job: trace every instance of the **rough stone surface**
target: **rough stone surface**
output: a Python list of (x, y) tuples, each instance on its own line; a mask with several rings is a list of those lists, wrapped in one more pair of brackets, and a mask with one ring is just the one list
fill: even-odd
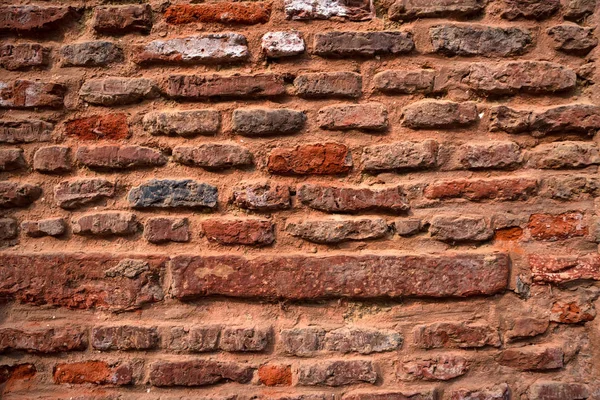
[(413, 129), (427, 129), (450, 128), (460, 127), (472, 125), (478, 121), (477, 106), (473, 103), (458, 103), (447, 101), (441, 101), (425, 100), (425, 101), (414, 103), (404, 109), (404, 118), (403, 125)]
[(290, 149), (282, 148), (274, 150), (269, 156), (268, 167), (269, 172), (279, 174), (305, 175), (309, 174), (316, 175), (323, 175), (340, 174), (348, 172), (352, 167), (352, 159), (349, 150), (345, 145), (334, 143), (324, 143), (326, 144), (304, 145)]
[(132, 188), (129, 193), (127, 198), (131, 206), (137, 208), (146, 208), (150, 207), (161, 208), (176, 208), (180, 207), (203, 208), (216, 208), (217, 204), (217, 187), (189, 179), (185, 180), (161, 180), (153, 179), (139, 186)]
[(144, 230), (144, 235), (149, 242), (156, 244), (170, 242), (187, 242), (190, 240), (189, 223), (188, 218), (175, 218), (155, 217), (147, 220)]
[(105, 212), (101, 213), (87, 214), (73, 220), (73, 233), (81, 235), (108, 236), (122, 236), (137, 233), (139, 226), (134, 214), (119, 212)]
[(303, 36), (299, 31), (278, 31), (276, 32), (268, 32), (262, 36), (261, 48), (263, 52), (267, 57), (274, 58), (278, 58), (296, 56), (304, 53), (306, 48)]
[(504, 201), (512, 201), (522, 199), (526, 199), (537, 193), (539, 185), (537, 179), (523, 178), (497, 178), (493, 179), (470, 180), (462, 179), (435, 182), (427, 186), (424, 193), (427, 198), (436, 199), (445, 199), (462, 198), (473, 201), (495, 200)]
[(0, 241), (11, 240), (17, 238), (18, 234), (18, 226), (17, 221), (13, 218), (0, 218)]
[(417, 346), (423, 349), (448, 348), (479, 348), (487, 346), (499, 347), (501, 344), (500, 338), (497, 330), (488, 325), (483, 324), (455, 323), (450, 322), (446, 323), (436, 323), (428, 325), (417, 326), (414, 331), (414, 339)]
[(261, 23), (265, 23), (269, 21), (272, 7), (271, 3), (258, 1), (252, 2), (244, 2), (228, 3), (230, 2), (199, 4), (181, 4), (170, 6), (166, 11), (164, 15), (165, 19), (168, 23), (177, 25), (197, 22), (251, 25)]
[(396, 0), (389, 9), (389, 16), (391, 20), (398, 21), (412, 20), (420, 18), (449, 18), (462, 19), (476, 16), (482, 12), (485, 6), (484, 1), (478, 0)]
[(97, 41), (93, 42), (88, 42), (76, 43), (64, 46), (60, 50), (62, 61), (62, 66), (67, 67), (73, 67), (78, 66), (89, 67), (102, 66), (123, 61), (124, 57), (123, 50), (118, 46), (111, 42), (105, 41)]
[(52, 132), (54, 128), (54, 124), (40, 120), (30, 119), (28, 120), (13, 120), (15, 121), (6, 120), (0, 121), (0, 143), (7, 143), (11, 144), (16, 143), (46, 142), (51, 140)]
[(256, 75), (234, 75), (230, 76), (218, 75), (172, 75), (168, 79), (166, 94), (174, 99), (183, 100), (193, 100), (231, 98), (252, 98), (275, 97), (283, 95), (285, 91), (283, 76), (274, 74), (258, 74)]
[(524, 371), (541, 371), (561, 368), (565, 365), (563, 360), (564, 354), (562, 348), (552, 347), (548, 347), (539, 345), (510, 349), (504, 350), (499, 357), (498, 361), (501, 365)]
[(40, 108), (46, 108), (55, 109), (63, 107), (64, 97), (67, 90), (66, 86), (58, 83), (24, 80), (16, 80), (12, 82), (0, 82), (0, 108), (21, 108), (25, 109)]
[(0, 31), (5, 32), (9, 31), (18, 32), (42, 31), (45, 30), (55, 29), (62, 24), (76, 17), (75, 8), (66, 6), (50, 6), (24, 5), (0, 6)]
[(8, 70), (19, 70), (35, 68), (43, 68), (48, 66), (49, 60), (50, 48), (39, 44), (21, 43), (23, 44), (7, 44), (0, 46), (0, 66)]
[(289, 186), (272, 184), (268, 182), (262, 182), (253, 184), (244, 184), (235, 187), (232, 195), (231, 202), (238, 207), (245, 209), (265, 212), (288, 209), (291, 207), (291, 201), (290, 190)]
[(521, 18), (539, 20), (545, 19), (556, 13), (560, 8), (560, 0), (504, 0), (505, 8), (501, 15), (502, 18), (509, 20), (515, 20)]
[(106, 146), (85, 146), (79, 147), (76, 153), (76, 159), (78, 163), (92, 169), (128, 169), (160, 166), (166, 164), (167, 160), (165, 156), (158, 150), (146, 147), (131, 145), (133, 146), (104, 145)]
[(578, 21), (590, 15), (595, 11), (597, 2), (596, 0), (569, 0), (565, 5), (563, 9), (563, 17), (568, 20)]
[(431, 140), (427, 140), (422, 142), (399, 142), (388, 145), (381, 145), (371, 146), (364, 148), (362, 158), (362, 164), (364, 169), (370, 171), (401, 170), (399, 171), (436, 168), (437, 163), (438, 142)]
[(0, 184), (0, 209), (3, 208), (28, 207), (42, 195), (42, 189), (40, 186), (29, 184), (20, 184), (16, 182), (2, 181)]
[(178, 146), (173, 149), (173, 160), (184, 165), (202, 167), (208, 169), (243, 168), (253, 165), (253, 157), (251, 152), (244, 147), (234, 144), (228, 144), (224, 143), (218, 144), (209, 144), (211, 143), (193, 147), (187, 146)]
[(600, 258), (593, 254), (577, 256), (529, 255), (529, 265), (531, 269), (533, 280), (537, 282), (556, 283), (561, 283), (573, 281), (580, 279), (596, 280), (600, 280)]
[(265, 246), (273, 243), (275, 239), (273, 230), (273, 226), (269, 221), (254, 219), (239, 219), (223, 220), (211, 219), (202, 222), (202, 228), (208, 240), (217, 242), (226, 245), (250, 245)]
[(526, 52), (528, 47), (532, 42), (532, 37), (529, 32), (516, 28), (494, 28), (479, 26), (442, 25), (430, 28), (430, 35), (434, 51), (449, 56), (470, 56), (503, 57), (520, 55)]
[(387, 31), (383, 32), (337, 32), (319, 33), (315, 35), (314, 42), (314, 50), (315, 54), (325, 57), (372, 57), (376, 55), (397, 54), (404, 54), (412, 52), (415, 46), (411, 34), (404, 32)]
[(294, 85), (297, 95), (304, 98), (324, 98), (328, 97), (355, 98), (360, 97), (362, 93), (362, 78), (360, 74), (349, 72), (335, 72), (333, 73), (315, 73), (298, 75), (294, 81)]
[(26, 164), (25, 160), (23, 156), (23, 150), (16, 148), (11, 148), (7, 149), (0, 149), (0, 172), (5, 171), (10, 171), (17, 170), (23, 168)]
[(547, 34), (554, 40), (556, 49), (566, 53), (578, 55), (585, 55), (598, 45), (598, 39), (595, 37), (591, 28), (585, 28), (574, 25), (559, 25), (548, 29)]
[(376, 103), (368, 103), (357, 105), (334, 105), (325, 107), (319, 110), (317, 121), (319, 125), (322, 129), (333, 130), (345, 130), (356, 129), (368, 131), (378, 131), (385, 130), (388, 126), (388, 116), (386, 108), (382, 104)]
[(158, 331), (155, 327), (149, 328), (144, 327), (123, 325), (124, 326), (114, 326), (96, 327), (92, 330), (91, 337), (91, 344), (94, 349), (102, 351), (119, 350), (146, 350), (158, 347), (159, 341), (159, 336)]
[(136, 4), (119, 6), (97, 6), (94, 10), (94, 18), (92, 22), (93, 27), (97, 32), (112, 34), (122, 34), (130, 32), (140, 32), (145, 33), (149, 32), (152, 26), (152, 13), (150, 5)]
[(46, 147), (43, 147), (36, 151), (33, 158), (33, 168), (37, 171), (45, 173), (62, 173), (70, 171), (72, 167), (71, 164), (71, 151), (69, 147), (59, 146), (50, 146)]
[(301, 366), (298, 371), (298, 385), (311, 386), (322, 385), (335, 387), (353, 384), (364, 383), (374, 384), (378, 377), (375, 366), (371, 361), (359, 360), (352, 361), (336, 361), (324, 362), (312, 365)]
[(308, 20), (338, 18), (347, 19), (351, 21), (363, 21), (371, 19), (374, 15), (374, 11), (372, 8), (372, 3), (368, 0), (351, 1), (343, 0), (285, 0), (284, 5), (286, 17), (293, 20)]
[(580, 383), (573, 383), (557, 382), (540, 379), (531, 386), (528, 391), (530, 398), (533, 398), (541, 400), (579, 400), (586, 399), (590, 396), (590, 391), (587, 385)]
[(45, 354), (72, 351), (79, 351), (84, 350), (87, 346), (87, 336), (84, 330), (78, 327), (71, 327), (57, 328), (31, 329), (24, 329), (4, 328), (0, 329), (0, 353), (17, 350), (32, 353), (40, 353)]
[(219, 111), (208, 109), (203, 110), (175, 111), (156, 112), (152, 112), (145, 115), (143, 119), (143, 127), (153, 135), (161, 135), (191, 137), (198, 135), (203, 135), (210, 136), (214, 135), (219, 131), (221, 124), (221, 117)]
[(150, 383), (154, 386), (162, 387), (175, 386), (201, 386), (214, 384), (226, 381), (241, 383), (248, 383), (252, 378), (254, 369), (243, 364), (238, 364), (230, 362), (220, 362), (208, 360), (199, 360), (195, 361), (190, 361), (170, 362), (162, 361), (156, 362), (150, 366)]
[(67, 209), (72, 209), (99, 202), (101, 200), (115, 196), (115, 183), (101, 178), (92, 178), (90, 179), (78, 179), (60, 182), (54, 189), (54, 194), (57, 205), (62, 208)]
[(378, 189), (327, 186), (310, 184), (306, 184), (299, 187), (298, 192), (298, 197), (301, 202), (308, 207), (323, 211), (338, 213), (351, 213), (374, 210), (397, 212), (405, 211), (410, 208), (406, 195), (401, 187)]
[(305, 124), (307, 118), (304, 112), (289, 109), (246, 108), (248, 109), (238, 109), (234, 110), (232, 118), (232, 128), (235, 133), (245, 136), (253, 137), (259, 136), (283, 135), (296, 133), (302, 130)]
[(81, 87), (79, 94), (81, 98), (88, 103), (95, 105), (110, 106), (131, 104), (140, 102), (146, 99), (154, 98), (158, 96), (159, 92), (158, 88), (152, 80), (144, 78), (124, 78), (113, 77), (107, 78), (86, 80)]
[(35, 237), (52, 236), (57, 237), (63, 235), (66, 231), (66, 224), (63, 218), (50, 218), (34, 221), (23, 221), (21, 224), (21, 230), (27, 235), (31, 237)]
[(477, 143), (463, 145), (458, 149), (459, 157), (459, 161), (462, 166), (468, 169), (512, 169), (520, 165), (523, 159), (519, 145), (513, 142), (508, 142), (490, 141), (483, 144)]
[(433, 91), (435, 72), (431, 70), (389, 70), (378, 73), (373, 77), (374, 86), (380, 91), (387, 94), (401, 94), (424, 93), (429, 93)]
[(327, 220), (313, 220), (309, 221), (297, 220), (288, 220), (286, 227), (286, 231), (290, 234), (312, 242), (321, 243), (337, 243), (350, 240), (364, 240), (381, 238), (385, 236), (389, 229), (387, 223), (382, 219), (331, 219)]
[(402, 363), (397, 372), (399, 379), (407, 381), (419, 380), (422, 381), (446, 381), (451, 380), (466, 374), (469, 370), (470, 364), (468, 360), (464, 357), (450, 354), (451, 355), (442, 355), (438, 357), (410, 360)]
[(113, 140), (124, 139), (128, 137), (130, 133), (126, 114), (122, 113), (116, 113), (105, 115), (96, 115), (70, 120), (65, 123), (65, 134), (83, 140), (93, 140), (106, 139)]
[(485, 241), (491, 239), (494, 233), (490, 226), (490, 222), (487, 218), (480, 216), (458, 215), (438, 215), (431, 219), (429, 231), (432, 237), (438, 240), (451, 242), (472, 241)]

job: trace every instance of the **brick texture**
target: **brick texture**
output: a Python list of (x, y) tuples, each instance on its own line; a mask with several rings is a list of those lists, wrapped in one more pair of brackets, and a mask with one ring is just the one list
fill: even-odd
[(0, 3), (0, 399), (176, 400), (592, 400), (600, 397), (600, 332), (597, 317), (600, 298), (600, 132), (599, 0), (72, 0), (5, 0)]

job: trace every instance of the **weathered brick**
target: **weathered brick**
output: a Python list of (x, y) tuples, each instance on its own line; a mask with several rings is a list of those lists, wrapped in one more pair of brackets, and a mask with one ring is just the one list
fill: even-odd
[(259, 382), (266, 386), (292, 386), (292, 369), (290, 365), (277, 365), (267, 364), (259, 367), (258, 372)]
[(197, 22), (210, 23), (237, 24), (251, 25), (261, 23), (265, 23), (269, 21), (272, 7), (271, 3), (258, 1), (256, 2), (228, 2), (197, 4), (181, 4), (170, 6), (166, 11), (164, 15), (166, 22), (172, 24), (185, 24)]
[(566, 168), (580, 168), (592, 165), (600, 164), (600, 152), (595, 145), (583, 142), (566, 141), (540, 145), (536, 147), (528, 153), (528, 165), (535, 168), (551, 169)]
[(127, 115), (123, 113), (109, 113), (111, 114), (97, 115), (72, 120), (65, 122), (65, 131), (66, 135), (76, 137), (82, 140), (119, 140), (129, 137), (129, 128), (127, 120)]
[(26, 166), (25, 160), (23, 156), (23, 150), (18, 148), (10, 148), (8, 149), (0, 149), (0, 172), (5, 171), (11, 171), (20, 169)]
[(577, 21), (582, 19), (594, 13), (596, 6), (596, 0), (569, 0), (563, 7), (563, 15), (564, 19), (568, 20)]
[(268, 32), (262, 36), (261, 45), (261, 49), (266, 56), (272, 58), (278, 58), (295, 56), (305, 52), (305, 42), (302, 33), (297, 31), (278, 31), (276, 32)]
[(19, 143), (42, 142), (46, 142), (51, 140), (52, 132), (54, 128), (54, 124), (42, 120), (28, 119), (30, 120), (10, 121), (0, 121), (0, 143)]
[[(135, 261), (144, 262), (144, 268), (137, 270), (135, 274), (124, 274), (121, 270), (133, 261), (121, 255), (88, 253), (34, 254), (0, 254), (0, 297), (14, 299), (22, 303), (26, 303), (84, 309), (95, 308), (117, 311), (137, 309), (146, 304), (162, 300), (164, 296), (160, 284), (160, 275), (165, 268), (166, 259), (160, 257), (136, 256)], [(62, 344), (64, 340), (57, 342)]]
[(421, 69), (423, 70), (387, 70), (376, 74), (373, 78), (373, 83), (375, 88), (380, 91), (387, 94), (399, 94), (430, 93), (433, 91), (435, 72), (431, 70)]
[(256, 183), (247, 183), (234, 187), (231, 199), (233, 204), (241, 208), (257, 211), (274, 211), (288, 209), (291, 207), (291, 202), (290, 187), (268, 182), (258, 182)]
[(0, 47), (0, 66), (8, 70), (19, 70), (33, 68), (40, 68), (48, 66), (49, 62), (49, 58), (50, 48), (38, 44), (28, 43), (23, 43), (19, 44), (5, 44)]
[[(354, 298), (407, 297), (463, 297), (483, 294), (488, 295), (503, 291), (507, 286), (509, 267), (508, 257), (504, 254), (477, 254), (473, 255), (415, 256), (340, 256), (318, 257), (296, 256), (266, 256), (250, 259), (234, 256), (205, 256), (199, 257), (177, 256), (172, 259), (172, 293), (176, 298), (185, 299), (210, 295), (224, 295), (241, 298), (288, 299)], [(492, 342), (491, 332), (488, 340)]]
[(106, 236), (123, 236), (136, 233), (139, 229), (139, 225), (134, 214), (123, 212), (103, 212), (99, 213), (87, 214), (73, 220), (73, 233), (81, 235)]
[(304, 98), (325, 98), (329, 97), (354, 98), (360, 97), (362, 93), (362, 78), (360, 74), (352, 72), (325, 72), (323, 73), (316, 73), (300, 74), (295, 78), (294, 83), (297, 95)]
[(600, 280), (600, 259), (597, 254), (593, 254), (577, 256), (560, 256), (531, 254), (529, 257), (529, 263), (532, 273), (532, 278), (535, 282), (560, 283), (573, 281), (581, 279)]
[(213, 241), (225, 245), (253, 245), (262, 246), (271, 244), (275, 241), (274, 232), (274, 227), (272, 223), (266, 220), (252, 219), (211, 219), (202, 222), (203, 231), (209, 241)]
[(364, 147), (362, 157), (362, 163), (364, 170), (371, 171), (376, 171), (397, 170), (402, 171), (411, 170), (434, 169), (437, 165), (438, 142), (433, 140), (426, 140), (422, 142), (399, 142), (388, 144)]
[(106, 41), (93, 41), (91, 42), (84, 42), (65, 45), (60, 49), (61, 63), (62, 67), (75, 67), (73, 66), (88, 67), (105, 66), (112, 63), (122, 62), (124, 58), (123, 50), (118, 46), (112, 42)]
[(324, 339), (324, 350), (333, 351), (344, 353), (349, 353), (356, 352), (362, 354), (367, 354), (397, 350), (402, 346), (402, 337), (398, 332), (391, 330), (382, 330), (363, 328), (349, 327), (345, 327), (327, 332)]
[(595, 37), (591, 28), (586, 28), (574, 25), (558, 25), (547, 30), (547, 34), (554, 40), (554, 48), (563, 52), (576, 55), (585, 55), (598, 45), (598, 39)]
[(529, 230), (531, 237), (536, 240), (555, 241), (584, 236), (588, 234), (588, 228), (583, 220), (583, 215), (578, 212), (569, 212), (557, 215), (547, 214), (535, 214), (531, 215), (527, 226)]
[(544, 345), (533, 345), (523, 347), (504, 350), (498, 357), (498, 364), (523, 371), (541, 371), (562, 368), (564, 364), (563, 360), (564, 354), (562, 349), (558, 347), (551, 347)]
[(35, 237), (52, 236), (56, 237), (64, 234), (66, 230), (66, 224), (63, 218), (57, 217), (59, 218), (50, 218), (33, 221), (23, 221), (21, 224), (21, 228), (24, 233), (31, 237)]
[(400, 54), (404, 54), (412, 52), (415, 46), (411, 33), (396, 31), (358, 32), (345, 31), (343, 32), (333, 32), (319, 33), (315, 34), (313, 48), (314, 53), (323, 57), (372, 57), (376, 55)]
[(351, 392), (343, 394), (342, 400), (435, 400), (437, 397), (437, 392), (434, 388), (433, 390), (421, 389), (414, 389), (390, 390), (378, 391), (369, 391)]
[(156, 327), (145, 328), (147, 327), (123, 325), (124, 326), (95, 327), (92, 329), (91, 344), (94, 349), (103, 351), (116, 350), (145, 350), (158, 348), (159, 342), (159, 335)]
[(58, 83), (33, 81), (27, 80), (16, 80), (12, 82), (0, 82), (0, 108), (21, 108), (25, 109), (36, 108), (62, 108), (64, 96), (67, 90), (66, 86)]
[(0, 329), (0, 353), (15, 351), (23, 351), (31, 353), (41, 353), (43, 354), (85, 350), (87, 346), (87, 335), (85, 329), (70, 327), (63, 328), (23, 329), (4, 328)]
[(71, 151), (69, 147), (59, 146), (50, 146), (46, 147), (42, 147), (35, 152), (33, 159), (33, 167), (36, 171), (46, 173), (62, 173), (70, 171), (72, 169), (71, 160)]
[(442, 68), (436, 78), (434, 88), (434, 92), (444, 92), (455, 89), (461, 89), (467, 91), (472, 90), (479, 94), (497, 96), (525, 93), (541, 94), (567, 91), (576, 88), (576, 73), (571, 69), (559, 64), (541, 61), (513, 61), (511, 62), (489, 63), (471, 63)]
[(124, 364), (116, 366), (112, 366), (103, 361), (84, 361), (72, 363), (60, 363), (55, 366), (53, 370), (53, 379), (56, 384), (82, 384), (89, 383), (103, 385), (107, 384), (120, 386), (132, 383), (132, 368), (128, 364)]
[(216, 208), (218, 192), (216, 187), (214, 186), (189, 179), (177, 180), (172, 180), (166, 179), (160, 180), (154, 179), (131, 189), (128, 195), (128, 201), (131, 206), (137, 208), (145, 208), (149, 207), (162, 208), (175, 208), (180, 207), (203, 208)]
[(324, 329), (316, 327), (307, 327), (303, 328), (285, 329), (281, 331), (281, 340), (284, 351), (284, 354), (302, 357), (313, 356), (315, 353), (323, 348), (326, 331)]
[(80, 88), (79, 95), (83, 100), (90, 104), (106, 106), (124, 105), (138, 103), (144, 100), (158, 97), (159, 93), (159, 89), (152, 80), (144, 78), (132, 78), (110, 77), (109, 78), (93, 79), (86, 80)]
[(532, 43), (532, 35), (527, 31), (515, 27), (508, 28), (490, 27), (478, 25), (443, 25), (433, 27), (429, 30), (434, 52), (450, 56), (473, 56), (496, 57), (504, 57), (520, 55), (526, 52)]
[(246, 75), (233, 75), (229, 76), (219, 75), (171, 75), (168, 79), (166, 93), (169, 97), (180, 100), (194, 100), (228, 98), (252, 98), (275, 97), (285, 94), (285, 83), (282, 75), (272, 74), (264, 73), (266, 74)]
[(526, 338), (529, 338), (537, 336), (546, 332), (549, 326), (549, 321), (545, 318), (539, 318), (525, 317), (523, 318), (515, 318), (511, 329), (506, 332), (505, 337), (510, 341), (514, 341)]
[(227, 327), (222, 330), (219, 342), (220, 349), (231, 352), (256, 352), (265, 350), (269, 344), (271, 336), (271, 329), (254, 327), (250, 328), (238, 327)]
[(581, 400), (588, 399), (590, 395), (590, 391), (587, 385), (580, 383), (556, 382), (545, 380), (538, 380), (530, 386), (528, 392), (529, 398), (539, 400)]
[(423, 228), (423, 224), (422, 220), (413, 218), (408, 219), (404, 218), (403, 219), (399, 219), (394, 222), (395, 231), (401, 236), (411, 236), (419, 232)]
[(504, 0), (504, 8), (501, 17), (510, 20), (514, 20), (522, 18), (527, 19), (543, 20), (555, 14), (560, 8), (560, 0)]
[(404, 116), (403, 125), (413, 129), (427, 129), (448, 128), (465, 127), (475, 124), (479, 119), (476, 104), (468, 102), (464, 103), (457, 103), (449, 101), (427, 100), (413, 103), (404, 108), (403, 112)]
[(314, 386), (321, 385), (335, 387), (355, 384), (366, 383), (374, 384), (377, 380), (378, 376), (375, 366), (371, 361), (362, 360), (340, 361), (334, 361), (322, 362), (310, 365), (303, 365), (298, 367), (298, 384), (304, 386)]
[(592, 135), (600, 129), (600, 107), (589, 104), (573, 104), (546, 109), (540, 112), (521, 110), (517, 110), (504, 106), (493, 107), (491, 110), (491, 129), (505, 131), (511, 133), (533, 132), (537, 136), (543, 136), (550, 133), (565, 133), (569, 132)]
[(362, 0), (350, 2), (346, 0), (342, 1), (332, 0), (285, 0), (284, 5), (287, 19), (298, 20), (312, 20), (336, 18), (346, 19), (352, 21), (365, 21), (373, 18), (375, 14), (372, 4), (369, 0)]
[(250, 137), (259, 136), (284, 135), (296, 133), (303, 129), (307, 118), (304, 112), (291, 109), (246, 108), (248, 109), (238, 109), (234, 110), (232, 118), (232, 130), (236, 133), (241, 135)]
[[(29, 380), (35, 377), (37, 370), (34, 364), (28, 363), (20, 363), (22, 364), (4, 365), (0, 365), (0, 384), (7, 384), (5, 387), (10, 385), (17, 380)], [(4, 392), (7, 392), (6, 388)]]
[(352, 161), (351, 154), (348, 148), (344, 145), (336, 143), (326, 143), (322, 144), (301, 145), (294, 148), (278, 148), (272, 151), (269, 157), (267, 168), (270, 173), (281, 174), (304, 175), (310, 174), (315, 175), (327, 175), (347, 173), (352, 167)]
[(152, 26), (152, 13), (150, 4), (132, 4), (121, 6), (98, 6), (94, 7), (94, 16), (92, 26), (97, 32), (113, 34), (122, 34), (135, 31), (146, 33), (150, 31)]
[(218, 343), (221, 330), (221, 326), (215, 326), (187, 327), (175, 327), (171, 328), (167, 342), (167, 347), (172, 350), (197, 353), (204, 352), (209, 352), (218, 350)]
[(506, 141), (489, 141), (485, 143), (472, 143), (463, 145), (458, 148), (457, 155), (460, 163), (464, 168), (471, 169), (500, 169), (513, 168), (519, 166), (523, 159), (519, 145), (517, 143)]
[(421, 380), (428, 381), (447, 381), (464, 375), (470, 370), (470, 362), (464, 357), (450, 354), (426, 358), (422, 358), (406, 361), (399, 365), (397, 372), (398, 378), (405, 381)]
[(87, 205), (94, 204), (104, 199), (115, 196), (115, 183), (101, 178), (91, 178), (89, 179), (78, 179), (60, 182), (54, 189), (54, 194), (57, 205), (65, 209), (72, 209), (81, 207)]
[(554, 176), (548, 177), (542, 180), (543, 187), (540, 194), (544, 197), (551, 198), (563, 201), (575, 199), (588, 198), (597, 194), (600, 189), (600, 181), (593, 177), (585, 176), (569, 175), (571, 176)]
[(465, 179), (442, 181), (435, 182), (427, 186), (424, 193), (427, 198), (434, 199), (441, 199), (462, 198), (474, 201), (493, 200), (504, 201), (523, 200), (535, 195), (538, 191), (538, 180), (529, 178), (495, 178), (491, 179), (475, 179), (469, 180)]
[(497, 385), (490, 388), (480, 389), (460, 389), (452, 390), (449, 394), (451, 400), (503, 400), (510, 399), (511, 395), (510, 389), (507, 384), (503, 383), (504, 384)]
[(298, 188), (298, 198), (302, 204), (314, 209), (328, 212), (347, 213), (351, 213), (375, 210), (394, 212), (400, 212), (408, 210), (410, 207), (405, 193), (401, 187), (397, 187), (378, 189), (351, 187), (339, 187), (308, 184), (304, 184)]
[(329, 244), (355, 240), (366, 240), (382, 238), (388, 233), (389, 228), (385, 220), (379, 218), (367, 219), (335, 219), (288, 220), (287, 224), (285, 229), (289, 234), (312, 242)]
[(463, 322), (459, 323), (447, 322), (449, 323), (435, 323), (428, 325), (421, 325), (416, 327), (414, 331), (414, 342), (420, 348), (424, 349), (447, 348), (479, 348), (487, 346), (499, 347), (501, 344), (500, 338), (497, 330), (488, 325), (484, 324), (467, 323)]
[(387, 129), (388, 125), (388, 116), (386, 107), (379, 103), (365, 103), (363, 104), (343, 104), (328, 106), (321, 108), (318, 113), (317, 122), (322, 129), (333, 130), (343, 130), (356, 129), (368, 131), (379, 131)]
[(11, 240), (17, 238), (18, 234), (18, 226), (17, 221), (13, 218), (7, 217), (9, 218), (0, 218), (0, 240)]
[(583, 323), (594, 320), (596, 316), (596, 311), (593, 303), (595, 295), (587, 299), (583, 296), (576, 298), (570, 298), (554, 302), (550, 311), (550, 321), (565, 324), (576, 324)]
[(390, 8), (388, 14), (390, 19), (394, 21), (404, 21), (422, 18), (445, 18), (462, 19), (476, 16), (483, 12), (485, 6), (485, 2), (481, 0), (396, 0)]
[(144, 46), (136, 47), (135, 62), (139, 64), (166, 63), (209, 64), (238, 62), (246, 60), (249, 56), (246, 37), (240, 34), (234, 33), (218, 33), (163, 40), (156, 40), (151, 42)]
[(245, 147), (234, 144), (220, 143), (208, 143), (197, 146), (178, 146), (173, 149), (173, 160), (178, 163), (185, 165), (205, 168), (210, 169), (242, 168), (253, 165), (253, 154)]
[(443, 241), (453, 242), (474, 241), (485, 241), (489, 240), (493, 237), (494, 232), (491, 228), (489, 219), (482, 216), (458, 215), (436, 215), (431, 219), (429, 231), (432, 238)]
[(166, 164), (167, 160), (160, 150), (134, 145), (102, 145), (100, 146), (83, 146), (79, 147), (76, 153), (76, 159), (78, 163), (92, 169), (128, 169), (161, 166)]
[(202, 110), (170, 111), (147, 113), (143, 119), (143, 127), (153, 135), (178, 135), (184, 137), (192, 137), (198, 135), (203, 135), (210, 136), (214, 135), (219, 131), (221, 124), (221, 117), (218, 111), (210, 109)]
[(36, 185), (29, 184), (25, 183), (21, 184), (17, 182), (1, 181), (0, 184), (0, 208), (27, 207), (30, 205), (40, 197), (42, 193), (42, 188)]
[(164, 361), (156, 362), (150, 366), (150, 383), (154, 386), (164, 387), (175, 386), (201, 386), (210, 385), (222, 382), (248, 383), (253, 377), (254, 368), (244, 364), (229, 362), (220, 362), (209, 360), (196, 360), (194, 361), (168, 362)]
[(187, 242), (190, 240), (189, 223), (188, 218), (177, 218), (155, 217), (147, 220), (144, 230), (144, 235), (149, 242), (156, 244), (170, 242)]
[(24, 32), (53, 29), (57, 28), (66, 22), (77, 17), (74, 7), (61, 6), (55, 7), (51, 6), (47, 7), (32, 5), (14, 5), (12, 6), (4, 6), (0, 7), (0, 31), (6, 32), (7, 31)]

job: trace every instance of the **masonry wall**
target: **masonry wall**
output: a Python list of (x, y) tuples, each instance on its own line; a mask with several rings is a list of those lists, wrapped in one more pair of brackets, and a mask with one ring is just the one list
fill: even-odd
[(3, 0), (0, 13), (0, 397), (8, 399), (401, 400), (600, 399), (600, 327), (595, 310), (600, 292), (599, 221), (596, 206), (600, 191), (600, 152), (594, 135), (600, 129), (595, 0), (347, 0), (287, 0), (240, 2)]

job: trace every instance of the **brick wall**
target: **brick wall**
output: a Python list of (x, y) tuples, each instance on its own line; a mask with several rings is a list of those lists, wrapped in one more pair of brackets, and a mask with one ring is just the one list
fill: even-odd
[(0, 8), (0, 397), (8, 399), (289, 400), (561, 400), (600, 399), (600, 323), (595, 319), (600, 289), (599, 149), (594, 136), (600, 128), (595, 0), (375, 0), (194, 1), (4, 0)]

